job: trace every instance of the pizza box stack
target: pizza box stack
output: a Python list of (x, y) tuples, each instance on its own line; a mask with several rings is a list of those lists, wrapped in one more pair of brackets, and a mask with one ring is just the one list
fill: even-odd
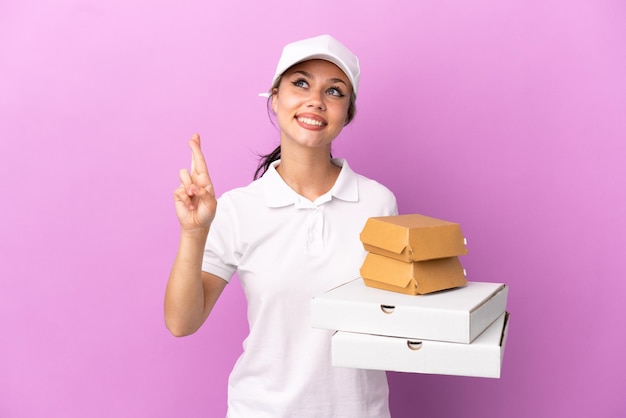
[(458, 224), (417, 214), (369, 218), (359, 236), (367, 253), (359, 277), (312, 299), (312, 327), (335, 331), (331, 340), (332, 365), (336, 366), (406, 372), (499, 378), (508, 328), (509, 315), (506, 309), (508, 286), (502, 283), (468, 282), (458, 257), (467, 253), (466, 241)]

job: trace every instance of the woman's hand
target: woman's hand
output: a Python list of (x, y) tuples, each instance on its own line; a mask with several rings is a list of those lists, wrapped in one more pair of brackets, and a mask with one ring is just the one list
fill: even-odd
[(180, 170), (179, 177), (182, 184), (175, 190), (174, 197), (177, 216), (182, 229), (186, 231), (192, 231), (198, 229), (208, 229), (214, 218), (216, 211), (217, 203), (213, 187), (201, 148), (200, 143), (200, 138), (198, 134), (194, 134), (189, 142), (192, 153), (191, 171), (184, 169)]

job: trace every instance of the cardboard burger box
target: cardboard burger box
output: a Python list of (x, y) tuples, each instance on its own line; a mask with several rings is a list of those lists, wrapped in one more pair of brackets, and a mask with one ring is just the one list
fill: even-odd
[(418, 214), (400, 215), (368, 218), (360, 234), (360, 239), (366, 251), (406, 262), (411, 262), (465, 255), (467, 252), (466, 241), (458, 224)]
[(372, 253), (368, 253), (360, 270), (361, 277), (366, 285), (371, 287), (413, 295), (421, 295), (447, 289), (463, 286), (467, 283), (465, 271), (457, 257), (451, 257), (412, 262), (406, 262)]
[(313, 298), (311, 302), (312, 327), (358, 333), (383, 335), (424, 340), (433, 340), (460, 343), (470, 343), (500, 316), (505, 312), (508, 294), (508, 286), (500, 283), (475, 282), (470, 281), (463, 287), (428, 294), (417, 297), (366, 286), (361, 277), (351, 281)]
[(502, 363), (508, 328), (509, 313), (505, 312), (470, 344), (463, 344), (355, 333), (338, 331), (333, 336), (331, 342), (331, 360), (333, 366), (406, 372), (496, 378), (500, 377)]

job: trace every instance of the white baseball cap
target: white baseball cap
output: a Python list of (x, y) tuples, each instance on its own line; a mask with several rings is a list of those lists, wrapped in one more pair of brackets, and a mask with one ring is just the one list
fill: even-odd
[[(297, 41), (288, 44), (284, 47), (276, 69), (274, 77), (271, 85), (273, 86), (280, 76), (289, 68), (296, 64), (307, 60), (316, 59), (322, 59), (333, 63), (339, 67), (346, 75), (351, 83), (355, 96), (357, 94), (360, 75), (359, 59), (349, 49), (330, 35), (326, 34)], [(268, 97), (269, 93), (261, 93), (260, 96)]]

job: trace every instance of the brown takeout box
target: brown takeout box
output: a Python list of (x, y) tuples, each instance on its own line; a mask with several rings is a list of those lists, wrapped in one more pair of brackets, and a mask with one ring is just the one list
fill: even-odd
[(464, 255), (467, 253), (466, 242), (461, 230), (459, 224), (418, 214), (408, 214), (391, 216), (369, 218), (360, 234), (360, 239), (366, 251), (406, 262), (427, 260)]
[(372, 253), (368, 253), (360, 270), (361, 276), (366, 286), (413, 295), (424, 294), (464, 286), (467, 282), (464, 270), (457, 256), (416, 262), (405, 262)]

